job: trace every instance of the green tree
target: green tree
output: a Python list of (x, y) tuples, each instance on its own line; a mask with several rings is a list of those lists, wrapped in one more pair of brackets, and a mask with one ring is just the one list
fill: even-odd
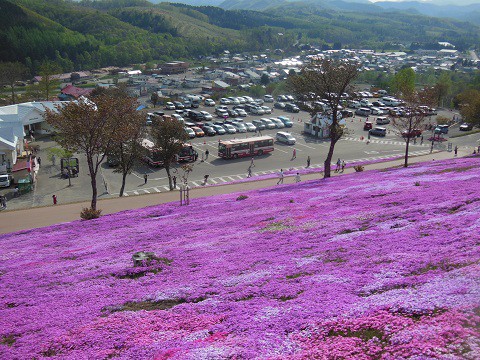
[(465, 122), (475, 125), (480, 125), (480, 91), (475, 89), (470, 89), (463, 92), (457, 96), (459, 102), (460, 110), (461, 115)]
[(86, 157), (92, 190), (91, 209), (97, 211), (97, 177), (100, 165), (103, 161), (106, 155), (110, 153), (115, 140), (120, 129), (117, 125), (125, 115), (131, 113), (132, 103), (131, 99), (106, 93), (93, 98), (81, 101), (58, 105), (55, 110), (46, 109), (45, 116), (46, 120), (57, 132), (57, 142), (65, 149), (77, 153), (83, 153)]
[(156, 91), (151, 94), (151, 101), (154, 107), (156, 107), (157, 104), (159, 100), (159, 96), (157, 92)]
[(435, 85), (437, 92), (437, 103), (443, 107), (443, 104), (445, 99), (449, 93), (452, 86), (452, 80), (450, 75), (449, 72), (443, 71), (445, 72), (442, 72), (437, 81)]
[(60, 73), (61, 69), (59, 65), (54, 62), (50, 61), (45, 61), (40, 67), (40, 73), (41, 79), (39, 82), (39, 87), (44, 95), (44, 99), (48, 101), (54, 89), (59, 86), (60, 81), (54, 76)]
[(414, 94), (415, 87), (415, 72), (411, 67), (407, 67), (402, 69), (396, 73), (392, 80), (392, 84), (391, 87), (393, 91), (397, 96), (408, 97)]
[(318, 98), (324, 98), (332, 110), (331, 119), (331, 125), (329, 126), (330, 140), (330, 146), (324, 164), (324, 177), (327, 178), (331, 176), (331, 163), (333, 156), (335, 145), (344, 133), (344, 129), (339, 123), (340, 118), (338, 108), (341, 101), (341, 95), (346, 92), (351, 92), (351, 84), (358, 75), (359, 71), (359, 64), (351, 62), (349, 63), (336, 60), (325, 59), (323, 60), (314, 60), (310, 63), (302, 67), (300, 75), (290, 76), (287, 80), (288, 86), (296, 96), (300, 105), (309, 104), (307, 109), (313, 117), (321, 110), (315, 103)]
[(16, 102), (15, 87), (15, 83), (20, 80), (24, 79), (28, 71), (25, 65), (19, 62), (7, 62), (3, 63), (0, 63), (0, 83), (5, 84), (9, 86), (11, 90), (11, 101), (10, 99), (11, 104), (15, 104)]
[(159, 152), (160, 157), (163, 159), (165, 169), (168, 177), (170, 190), (173, 190), (172, 176), (170, 170), (172, 162), (175, 161), (175, 156), (179, 153), (182, 148), (184, 143), (189, 139), (187, 133), (185, 132), (183, 124), (176, 120), (168, 117), (156, 117), (153, 122), (151, 129), (151, 136), (156, 148)]
[(270, 81), (270, 79), (268, 75), (264, 73), (264, 75), (263, 73), (260, 79), (260, 83), (263, 85), (267, 85)]

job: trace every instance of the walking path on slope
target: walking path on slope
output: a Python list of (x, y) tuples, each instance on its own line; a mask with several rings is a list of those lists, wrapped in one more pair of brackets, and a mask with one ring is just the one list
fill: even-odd
[[(91, 206), (89, 201), (54, 205), (49, 206), (0, 212), (0, 234), (47, 226), (55, 224), (79, 220), (81, 209)], [(171, 202), (180, 202), (179, 191), (171, 191), (144, 195), (104, 199), (97, 202), (97, 208), (102, 210), (102, 215), (110, 214), (126, 210), (136, 209)], [(223, 194), (246, 191), (274, 186), (278, 180), (277, 176), (267, 179), (257, 180), (253, 177), (251, 181), (212, 186), (197, 187), (190, 190), (190, 199), (194, 199)], [(452, 152), (439, 152), (426, 155), (409, 158), (409, 164), (437, 160), (450, 159), (454, 157)], [(369, 170), (401, 167), (404, 162), (403, 158), (394, 160), (364, 165), (365, 171)], [(323, 178), (323, 172), (319, 172), (302, 175), (302, 181)], [(354, 167), (347, 167), (343, 173), (336, 173), (332, 171), (332, 177), (355, 172)], [(295, 183), (294, 176), (285, 176), (285, 184)], [(459, 152), (458, 156), (464, 156), (469, 154)]]

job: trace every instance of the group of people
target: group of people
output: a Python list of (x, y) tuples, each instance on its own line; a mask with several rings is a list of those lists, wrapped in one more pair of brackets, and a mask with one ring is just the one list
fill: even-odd
[(345, 160), (341, 160), (339, 157), (336, 163), (336, 167), (334, 171), (335, 172), (342, 172), (343, 174), (346, 164)]

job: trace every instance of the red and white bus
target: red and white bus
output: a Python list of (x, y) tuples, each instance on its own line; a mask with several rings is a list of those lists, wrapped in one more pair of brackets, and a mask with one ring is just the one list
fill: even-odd
[[(164, 165), (164, 161), (161, 154), (155, 146), (153, 142), (147, 139), (142, 139), (142, 146), (144, 149), (144, 153), (143, 160), (149, 165), (153, 167), (160, 167)], [(184, 144), (180, 152), (176, 155), (174, 160), (177, 162), (193, 162), (197, 160), (198, 156), (198, 152), (190, 145)]]
[(225, 159), (235, 159), (241, 157), (250, 157), (267, 153), (274, 151), (274, 139), (269, 136), (262, 136), (260, 137), (255, 137), (243, 139), (236, 139), (224, 141), (219, 141), (218, 148), (218, 156)]

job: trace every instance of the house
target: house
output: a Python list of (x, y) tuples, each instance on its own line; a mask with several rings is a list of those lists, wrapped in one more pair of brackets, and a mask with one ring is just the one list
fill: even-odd
[(17, 161), (18, 154), (20, 153), (20, 145), (18, 139), (18, 137), (14, 134), (13, 127), (6, 127), (4, 128), (0, 128), (0, 165), (5, 166), (8, 171), (11, 171), (12, 167)]
[(173, 61), (175, 62), (170, 62), (162, 64), (161, 67), (161, 74), (175, 74), (184, 73), (188, 70), (189, 64), (185, 62), (179, 61)]
[[(330, 127), (333, 121), (331, 115), (326, 115), (321, 113), (317, 113), (311, 120), (304, 123), (304, 132), (318, 138), (328, 138), (330, 135)], [(338, 120), (339, 126), (346, 126), (346, 121), (342, 118), (340, 113), (337, 113)]]
[(61, 89), (61, 93), (58, 97), (61, 101), (75, 100), (82, 96), (88, 96), (93, 90), (93, 88), (80, 88), (75, 86), (71, 84), (70, 84)]
[[(68, 103), (59, 101), (55, 102), (49, 101), (43, 102), (30, 102), (0, 107), (0, 129), (5, 137), (6, 145), (10, 147), (14, 146), (18, 156), (25, 151), (24, 140), (32, 131), (33, 135), (50, 133), (52, 129), (46, 122), (43, 116), (46, 109), (54, 110), (57, 105)], [(13, 162), (16, 155), (12, 154), (11, 157)], [(10, 130), (4, 130), (10, 128), (14, 135), (10, 134)]]

